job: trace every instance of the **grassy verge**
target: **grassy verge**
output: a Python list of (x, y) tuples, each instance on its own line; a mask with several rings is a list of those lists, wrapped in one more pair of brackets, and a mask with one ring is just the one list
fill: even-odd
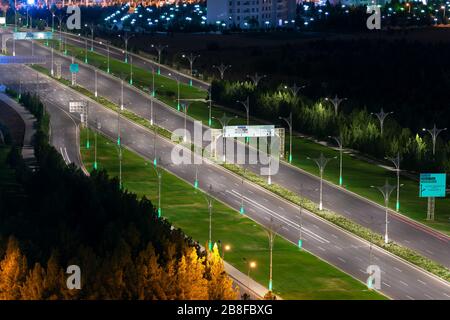
[[(395, 173), (378, 166), (348, 155), (344, 155), (344, 187), (361, 196), (383, 205), (383, 198), (376, 189), (370, 188), (370, 185), (383, 185), (387, 177), (394, 183), (396, 180)], [(401, 182), (404, 186), (401, 189), (401, 208), (400, 212), (406, 216), (444, 233), (450, 236), (450, 199), (437, 199), (435, 222), (426, 220), (427, 198), (418, 198), (418, 182), (402, 177)], [(321, 152), (328, 156), (335, 156), (337, 152), (332, 149), (303, 138), (297, 137), (293, 139), (293, 165), (317, 176), (319, 171), (314, 163), (306, 157), (317, 157)], [(158, 93), (157, 98), (176, 109), (176, 81), (156, 74), (155, 83)], [(140, 68), (133, 67), (133, 85), (145, 91), (151, 86), (152, 77), (150, 73)], [(188, 114), (194, 118), (208, 124), (209, 115), (208, 106), (201, 102), (194, 102), (189, 106)], [(117, 76), (125, 76), (129, 81), (130, 73), (130, 65), (115, 59), (110, 59), (110, 72)], [(339, 184), (339, 165), (338, 160), (330, 163), (325, 171), (324, 178), (337, 185)], [(206, 93), (183, 84), (180, 90), (180, 97), (190, 99), (205, 98)], [(106, 71), (106, 56), (87, 50), (88, 63)], [(85, 57), (85, 49), (70, 45), (67, 45), (68, 54), (74, 56), (83, 61)], [(213, 105), (212, 110), (212, 117), (220, 117), (224, 110)], [(241, 124), (247, 121), (239, 116), (236, 120), (232, 120), (229, 124)], [(220, 123), (213, 119), (211, 123), (211, 128), (220, 128)], [(391, 199), (390, 208), (395, 209), (396, 205), (395, 194)], [(59, 41), (53, 40), (54, 47), (59, 48)], [(289, 150), (289, 145), (286, 145), (286, 150)], [(226, 112), (229, 116), (234, 114)]]
[[(383, 299), (383, 296), (373, 291), (368, 291), (363, 284), (310, 254), (299, 250), (295, 246), (283, 239), (277, 238), (275, 243), (274, 260), (274, 292), (286, 299)], [(265, 285), (268, 280), (268, 269), (269, 261), (267, 237), (262, 227), (231, 209), (220, 202), (215, 201), (213, 205), (213, 215), (212, 232), (214, 241), (220, 240), (224, 244), (230, 245), (231, 250), (226, 252), (226, 260), (244, 273), (248, 271), (243, 258), (257, 263), (257, 267), (251, 271), (252, 278)], [(203, 194), (184, 181), (165, 171), (162, 180), (162, 215), (176, 226), (182, 229), (195, 240), (205, 245), (208, 235), (208, 210)], [(124, 150), (123, 157), (123, 184), (125, 188), (141, 197), (145, 196), (155, 202), (157, 201), (157, 179), (152, 167), (152, 163), (128, 150)], [(99, 169), (106, 169), (112, 177), (118, 175), (117, 151), (115, 143), (99, 134), (97, 150)], [(94, 154), (92, 148), (88, 150), (82, 145), (81, 152), (83, 161), (87, 168), (92, 168)], [(81, 135), (83, 141), (86, 137), (86, 130), (82, 130)]]
[[(424, 257), (412, 250), (404, 247), (392, 242), (388, 244), (384, 243), (382, 236), (342, 216), (332, 212), (324, 210), (322, 211), (318, 210), (317, 205), (306, 198), (302, 198), (293, 192), (276, 184), (268, 185), (266, 181), (257, 175), (248, 171), (244, 172), (243, 168), (232, 165), (225, 164), (224, 167), (269, 190), (291, 202), (300, 205), (314, 213), (366, 240), (371, 241), (375, 244), (421, 268), (430, 272), (448, 281), (450, 280), (450, 270), (443, 266), (429, 259)], [(143, 119), (128, 110), (125, 114), (130, 120), (137, 119), (138, 123), (142, 122), (144, 126), (152, 128), (147, 120)], [(74, 88), (81, 93), (93, 96), (93, 94), (81, 87)], [(105, 107), (110, 108), (115, 108), (118, 110), (117, 106), (105, 99), (106, 101)], [(95, 98), (100, 103), (105, 98)], [(162, 135), (168, 134), (167, 129)]]

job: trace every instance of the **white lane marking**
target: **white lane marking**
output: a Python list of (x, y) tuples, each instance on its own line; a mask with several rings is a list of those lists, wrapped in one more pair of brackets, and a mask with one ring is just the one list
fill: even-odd
[(285, 211), (285, 209), (283, 207), (279, 206), (278, 207), (279, 209), (283, 211)]
[(435, 299), (431, 296), (425, 293), (424, 295), (430, 299), (433, 300)]
[(415, 300), (415, 299), (408, 295), (406, 295), (407, 298), (411, 300)]
[(67, 166), (67, 161), (65, 157), (65, 155), (63, 151), (62, 147), (60, 147), (60, 152), (62, 156), (64, 161), (66, 164)]
[(335, 234), (331, 234), (333, 238), (334, 237), (335, 239), (339, 239), (338, 238)]
[(344, 258), (338, 257), (337, 258), (344, 263), (346, 263), (346, 260), (342, 259)]
[(66, 146), (64, 149), (68, 162), (69, 165), (71, 162), (71, 161), (67, 152)]
[(424, 250), (427, 251), (429, 254), (434, 255), (434, 252), (431, 251), (427, 249)]
[(339, 250), (344, 250), (339, 246), (335, 245), (335, 248)]
[(318, 246), (319, 249), (325, 252), (326, 250), (320, 246)]
[(395, 270), (399, 272), (402, 272), (402, 270), (396, 267), (394, 267)]
[(424, 285), (426, 285), (426, 282), (423, 281), (419, 279), (417, 279), (418, 282)]
[(384, 282), (382, 282), (382, 284), (388, 287), (390, 287), (392, 286)]
[(450, 294), (449, 296), (447, 293), (443, 293), (446, 297), (450, 298)]
[(400, 280), (398, 281), (405, 286), (408, 286), (408, 284)]
[(251, 190), (248, 190), (246, 191), (250, 194), (254, 194)]
[[(300, 226), (296, 223), (281, 215), (271, 210), (264, 206), (249, 198), (244, 196), (243, 198), (248, 202), (261, 209), (265, 211), (270, 215), (273, 217), (278, 219), (284, 222), (288, 225), (296, 229), (296, 230), (300, 230)], [(302, 227), (302, 231), (303, 231), (309, 236), (322, 243), (328, 243), (331, 242), (314, 233), (308, 229), (304, 227)], [(241, 196), (237, 191), (233, 190), (229, 191), (229, 190), (225, 191), (237, 197), (241, 198)]]
[(361, 269), (359, 269), (360, 272), (366, 274), (367, 274), (367, 272)]
[(360, 257), (356, 256), (355, 257), (357, 260), (362, 262), (363, 261)]

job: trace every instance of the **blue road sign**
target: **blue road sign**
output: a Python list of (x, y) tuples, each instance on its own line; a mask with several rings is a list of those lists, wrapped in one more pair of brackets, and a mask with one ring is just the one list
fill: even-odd
[(73, 73), (78, 73), (79, 71), (79, 65), (77, 64), (71, 64), (70, 67), (70, 72)]
[(420, 197), (446, 197), (446, 173), (435, 173), (437, 174), (430, 173), (425, 174), (420, 174)]
[(36, 40), (53, 39), (53, 33), (51, 32), (14, 32), (13, 36), (15, 40), (30, 40), (28, 39)]

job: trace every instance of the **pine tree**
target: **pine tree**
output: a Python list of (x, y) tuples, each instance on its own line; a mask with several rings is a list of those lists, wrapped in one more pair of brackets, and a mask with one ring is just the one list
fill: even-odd
[(44, 285), (45, 271), (39, 263), (36, 263), (33, 269), (29, 273), (23, 286), (21, 289), (21, 299), (26, 300), (40, 300), (44, 298)]
[(141, 251), (137, 259), (136, 266), (139, 277), (137, 282), (138, 294), (138, 299), (143, 300), (166, 300), (167, 298), (162, 281), (164, 276), (164, 271), (158, 263), (158, 258), (153, 247), (150, 243), (145, 250)]
[(195, 248), (190, 248), (186, 254), (182, 256), (178, 264), (177, 273), (177, 299), (190, 300), (208, 300), (208, 282), (205, 276), (205, 271), (204, 258), (199, 258)]
[(217, 244), (215, 244), (212, 251), (208, 253), (208, 260), (209, 282), (208, 287), (209, 295), (209, 299), (214, 300), (233, 300), (237, 299), (238, 295), (238, 288), (233, 288), (233, 282), (231, 278), (225, 272), (222, 258), (220, 256), (218, 249)]
[(26, 257), (22, 255), (17, 240), (11, 237), (8, 241), (5, 257), (0, 263), (0, 300), (16, 300), (21, 298), (21, 289), (25, 281), (28, 270)]

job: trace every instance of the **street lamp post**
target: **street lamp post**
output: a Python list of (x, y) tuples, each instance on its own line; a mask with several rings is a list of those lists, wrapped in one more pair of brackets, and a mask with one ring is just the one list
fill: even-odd
[(383, 136), (384, 128), (384, 122), (387, 116), (388, 116), (394, 113), (393, 112), (389, 112), (385, 113), (383, 109), (382, 107), (379, 113), (371, 113), (371, 115), (375, 115), (378, 119), (380, 123), (381, 136)]
[(392, 192), (396, 187), (389, 184), (389, 183), (386, 179), (385, 185), (381, 187), (370, 186), (372, 187), (370, 188), (375, 188), (379, 190), (382, 194), (384, 198), (385, 202), (385, 234), (384, 241), (387, 245), (389, 243), (388, 230), (388, 226), (389, 220), (388, 216), (389, 208), (388, 209), (389, 203), (389, 199)]
[(308, 157), (306, 158), (315, 162), (319, 168), (320, 174), (320, 195), (319, 206), (319, 210), (323, 210), (323, 175), (325, 168), (329, 161), (333, 160), (331, 159), (335, 159), (338, 157), (327, 158), (321, 153), (319, 157), (320, 158), (312, 158)]
[[(161, 203), (161, 193), (162, 175), (163, 171), (160, 167), (156, 166), (153, 166), (154, 169), (158, 179), (158, 207), (157, 211), (158, 215), (158, 218), (160, 218), (162, 214)], [(161, 158), (159, 162), (161, 163)]]
[(211, 86), (208, 90), (208, 96), (209, 96), (207, 101), (205, 101), (209, 103), (209, 111), (208, 122), (208, 126), (211, 127), (212, 123), (212, 101), (213, 103), (212, 96), (212, 88)]
[(247, 77), (251, 79), (255, 87), (257, 87), (260, 81), (264, 78), (266, 78), (266, 75), (258, 75), (258, 73), (255, 73), (255, 75), (247, 75)]
[(133, 60), (132, 58), (134, 57), (130, 56), (130, 75), (129, 84), (132, 85), (133, 83)]
[(243, 259), (246, 263), (248, 267), (247, 277), (248, 283), (247, 287), (250, 291), (251, 290), (250, 283), (250, 270), (256, 268), (256, 262), (252, 261), (247, 261), (246, 257), (245, 259), (244, 257)]
[(335, 116), (337, 116), (339, 109), (340, 104), (344, 101), (348, 99), (346, 98), (341, 98), (340, 100), (336, 94), (335, 97), (331, 99), (329, 98), (325, 98), (326, 101), (330, 101), (333, 105), (334, 106)]
[(109, 43), (105, 44), (107, 45), (107, 72), (109, 75), (110, 71), (110, 48)]
[[(177, 83), (177, 110), (180, 111), (180, 79), (179, 75), (175, 74), (173, 74), (173, 76), (175, 79)], [(172, 76), (171, 72), (170, 74), (169, 72), (169, 76)]]
[(238, 116), (229, 117), (224, 113), (222, 117), (220, 118), (213, 117), (213, 119), (215, 119), (221, 123), (222, 127), (223, 147), (223, 162), (226, 162), (226, 145), (225, 128), (232, 119), (236, 119), (237, 117)]
[(94, 50), (94, 25), (92, 24), (85, 24), (85, 27), (88, 27), (90, 29), (91, 33), (91, 47), (90, 51), (93, 52)]
[(151, 70), (152, 68), (152, 87), (151, 96), (154, 98), (156, 96), (155, 85), (155, 69), (152, 65)]
[(157, 44), (159, 45), (153, 45), (152, 43), (151, 47), (155, 49), (158, 53), (158, 75), (162, 74), (161, 73), (161, 67), (160, 69), (161, 61), (161, 56), (164, 49), (168, 47), (167, 45), (163, 45)]
[(53, 46), (54, 46), (52, 42), (51, 53), (51, 76), (54, 76), (54, 50)]
[(339, 149), (340, 159), (340, 166), (339, 181), (339, 185), (342, 186), (343, 184), (343, 139), (342, 135), (339, 137), (335, 137), (329, 136), (329, 138), (331, 138), (335, 140), (338, 145)]
[(120, 35), (118, 36), (120, 37), (124, 40), (125, 44), (125, 55), (124, 62), (127, 63), (128, 63), (128, 43), (129, 39), (130, 39), (135, 36), (133, 34), (129, 35), (126, 33), (125, 32), (124, 36)]
[(209, 233), (208, 248), (210, 252), (212, 249), (212, 210), (213, 200), (214, 200), (212, 196), (212, 185), (210, 185), (208, 191), (209, 192), (204, 193), (205, 199), (208, 205), (209, 221)]
[(95, 83), (95, 97), (98, 97), (98, 80), (97, 71), (98, 73), (97, 69), (93, 70), (95, 71), (94, 79)]
[(122, 77), (121, 82), (121, 93), (120, 108), (122, 112), (124, 109), (124, 82)]
[(200, 55), (196, 55), (192, 53), (188, 54), (183, 54), (182, 57), (187, 59), (189, 61), (190, 65), (190, 74), (189, 85), (192, 86), (193, 69), (193, 65), (196, 59), (200, 57)]
[(232, 65), (224, 65), (222, 62), (219, 66), (213, 65), (213, 68), (215, 68), (219, 71), (220, 75), (220, 79), (223, 80), (224, 80), (224, 75), (226, 71), (227, 70), (232, 67), (230, 66)]
[(269, 268), (269, 284), (268, 288), (271, 293), (273, 289), (273, 253), (274, 241), (277, 235), (279, 230), (281, 227), (281, 225), (276, 225), (275, 227), (274, 222), (272, 217), (270, 220), (270, 224), (269, 229), (265, 229), (266, 232), (268, 236), (269, 244), (270, 263)]
[(295, 82), (294, 85), (291, 87), (285, 86), (285, 89), (288, 89), (290, 92), (294, 97), (295, 98), (297, 98), (298, 94), (300, 90), (306, 87), (306, 85), (301, 86), (297, 86)]
[(95, 144), (94, 157), (94, 169), (96, 170), (98, 169), (97, 156), (97, 130), (98, 132), (101, 128), (101, 124), (96, 118), (96, 129), (97, 129), (94, 133)]
[(293, 131), (292, 114), (292, 112), (291, 111), (289, 117), (279, 117), (280, 120), (283, 120), (288, 124), (289, 128), (290, 136), (289, 159), (288, 157), (289, 163), (292, 163), (292, 147)]
[(244, 107), (246, 111), (246, 117), (247, 125), (249, 125), (249, 117), (250, 105), (249, 96), (247, 96), (246, 101), (241, 101), (237, 100), (237, 103), (239, 103), (244, 106)]
[[(298, 248), (301, 250), (303, 246), (303, 235), (302, 231), (303, 227), (303, 210), (301, 203), (299, 206), (299, 233)], [(302, 184), (300, 187), (300, 199), (302, 195), (303, 186)]]
[(396, 211), (399, 212), (400, 208), (400, 166), (401, 160), (400, 153), (397, 153), (396, 157), (386, 157), (386, 159), (391, 161), (394, 165), (396, 170), (397, 180), (397, 186), (396, 205)]
[(87, 39), (85, 39), (85, 61), (84, 61), (87, 65), (88, 61), (88, 50)]
[(448, 130), (446, 129), (448, 128), (439, 129), (435, 126), (437, 125), (435, 123), (433, 129), (429, 129), (423, 128), (422, 131), (427, 132), (431, 135), (432, 139), (433, 148), (432, 150), (433, 154), (433, 158), (435, 155), (437, 138), (441, 132)]

